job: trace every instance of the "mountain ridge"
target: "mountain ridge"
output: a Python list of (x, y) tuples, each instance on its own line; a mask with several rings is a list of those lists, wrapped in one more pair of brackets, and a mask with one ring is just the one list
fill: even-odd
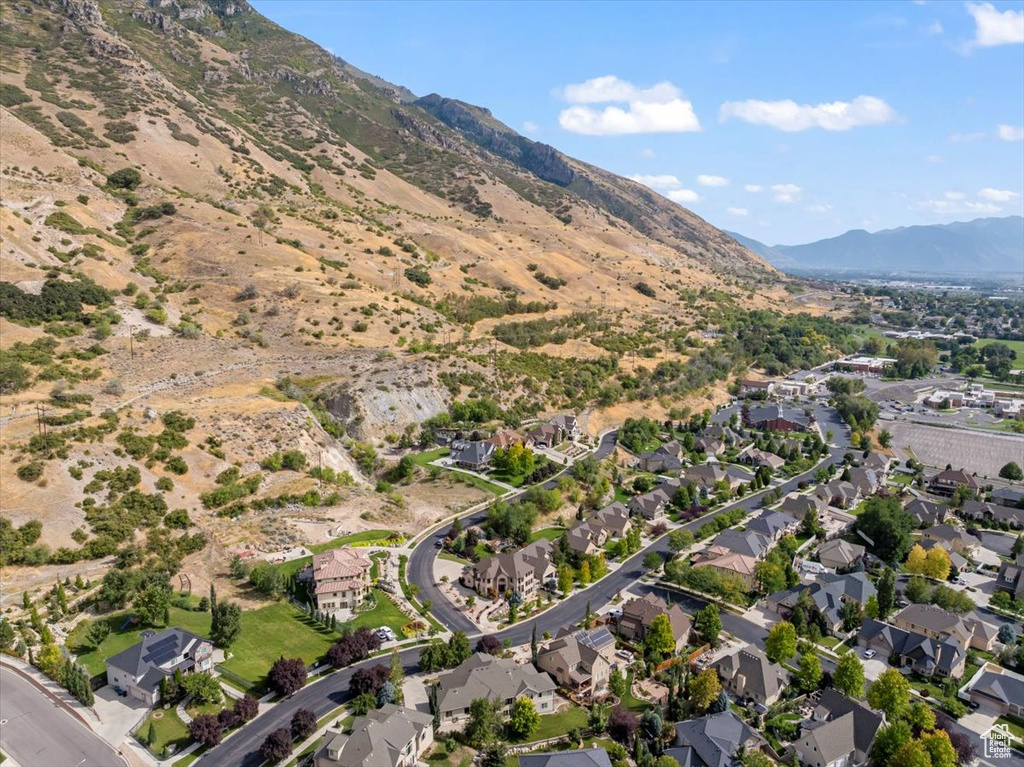
[(956, 273), (977, 272), (1017, 272), (1021, 270), (1024, 251), (1024, 217), (1013, 215), (1004, 217), (989, 217), (945, 224), (903, 226), (871, 232), (863, 229), (854, 229), (837, 236), (799, 245), (768, 245), (740, 234), (728, 233), (746, 247), (780, 268), (872, 270), (895, 270)]

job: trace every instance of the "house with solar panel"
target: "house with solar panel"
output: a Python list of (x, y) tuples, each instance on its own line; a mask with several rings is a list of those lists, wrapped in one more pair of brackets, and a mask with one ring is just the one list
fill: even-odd
[(143, 637), (141, 642), (106, 660), (107, 683), (150, 705), (154, 705), (159, 701), (161, 680), (179, 671), (183, 674), (195, 672), (210, 672), (213, 668), (213, 647), (211, 641), (178, 628), (170, 628)]

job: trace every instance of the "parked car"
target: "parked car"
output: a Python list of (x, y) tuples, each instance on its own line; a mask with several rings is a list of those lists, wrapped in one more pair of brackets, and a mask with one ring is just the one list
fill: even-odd
[(874, 658), (877, 654), (875, 650), (871, 649), (868, 649), (864, 651), (863, 655), (865, 659), (869, 659)]

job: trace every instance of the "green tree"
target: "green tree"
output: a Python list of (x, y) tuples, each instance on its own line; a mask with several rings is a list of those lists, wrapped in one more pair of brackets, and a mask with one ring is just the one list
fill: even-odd
[(891, 720), (898, 718), (905, 712), (909, 703), (910, 689), (909, 682), (897, 669), (887, 669), (872, 683), (868, 691), (867, 699), (871, 707), (881, 711)]
[(693, 624), (694, 629), (702, 641), (714, 647), (718, 646), (722, 626), (718, 606), (712, 603), (707, 605), (695, 614)]
[(928, 601), (931, 591), (927, 581), (923, 577), (915, 576), (910, 578), (904, 591), (906, 598), (911, 602), (918, 604), (925, 603)]
[(874, 554), (884, 561), (890, 563), (902, 561), (911, 545), (910, 534), (913, 527), (913, 519), (903, 510), (898, 497), (883, 498), (879, 496), (873, 496), (865, 502), (863, 512), (856, 518), (855, 527), (872, 542), (870, 547)]
[(223, 648), (229, 647), (237, 638), (241, 630), (241, 609), (237, 604), (229, 602), (220, 602), (211, 608), (211, 613), (216, 616), (216, 629), (212, 628), (210, 637), (217, 646)]
[(931, 767), (931, 760), (930, 755), (921, 741), (911, 740), (903, 744), (890, 764), (894, 767)]
[(833, 685), (841, 692), (848, 697), (857, 698), (864, 694), (864, 667), (859, 658), (852, 652), (840, 655), (839, 661), (836, 665), (836, 671), (833, 675)]
[(877, 586), (878, 618), (881, 620), (885, 620), (895, 607), (895, 574), (892, 568), (886, 567), (879, 579)]
[(707, 668), (692, 677), (689, 684), (689, 696), (698, 711), (704, 712), (718, 697), (721, 691), (721, 685), (716, 671), (711, 668)]
[(879, 607), (877, 595), (871, 595), (864, 604), (864, 615), (869, 618), (874, 619), (878, 619), (879, 615)]
[(688, 548), (694, 544), (694, 536), (691, 531), (681, 528), (677, 528), (668, 533), (668, 542), (671, 550), (675, 552), (681, 551)]
[(1024, 553), (1024, 533), (1020, 533), (1014, 542), (1011, 549), (1011, 556), (1016, 558), (1019, 554)]
[(222, 694), (220, 686), (216, 679), (205, 673), (192, 673), (184, 676), (181, 684), (186, 692), (202, 704), (216, 704), (222, 700)]
[(910, 725), (906, 721), (897, 720), (882, 728), (878, 732), (871, 751), (872, 762), (879, 765), (896, 765), (897, 763), (893, 761), (906, 743), (912, 741), (913, 735)]
[(162, 585), (155, 584), (144, 589), (136, 598), (133, 605), (141, 620), (145, 625), (154, 626), (163, 621), (164, 615), (170, 605), (170, 591)]
[(650, 659), (659, 661), (672, 654), (675, 649), (675, 640), (671, 622), (667, 614), (661, 613), (654, 618), (644, 640), (644, 644), (647, 655)]
[(536, 731), (540, 723), (540, 717), (532, 700), (526, 697), (517, 697), (510, 708), (508, 726), (509, 734), (514, 739), (522, 741), (528, 740)]
[(404, 699), (403, 687), (405, 679), (404, 669), (397, 648), (392, 653), (390, 660), (389, 672), (389, 680), (394, 688), (394, 702), (400, 706)]
[(1008, 480), (1017, 481), (1024, 479), (1024, 471), (1018, 463), (1011, 461), (1004, 465), (999, 471), (999, 475), (1000, 477)]
[(574, 579), (572, 567), (567, 564), (562, 564), (558, 569), (558, 583), (559, 589), (564, 595), (568, 595), (572, 592)]
[(787, 621), (781, 621), (772, 627), (765, 642), (765, 654), (772, 662), (781, 663), (796, 654), (797, 633), (794, 626)]
[(495, 739), (497, 733), (501, 731), (502, 721), (500, 710), (500, 704), (487, 698), (478, 698), (471, 702), (469, 708), (469, 718), (465, 727), (464, 735), (468, 744), (479, 750), (485, 747)]
[(802, 691), (807, 692), (811, 692), (818, 689), (823, 675), (821, 664), (817, 654), (811, 649), (807, 649), (801, 655), (799, 663), (798, 682)]
[(608, 686), (611, 693), (620, 699), (626, 694), (627, 688), (627, 680), (617, 666), (611, 670), (609, 675)]
[(924, 733), (920, 736), (920, 741), (930, 757), (931, 767), (956, 767), (958, 760), (958, 754), (950, 739), (948, 731), (940, 729)]
[(449, 660), (448, 665), (455, 666), (459, 665), (469, 658), (472, 654), (472, 649), (467, 635), (461, 631), (455, 631), (450, 638), (448, 642), (448, 656)]

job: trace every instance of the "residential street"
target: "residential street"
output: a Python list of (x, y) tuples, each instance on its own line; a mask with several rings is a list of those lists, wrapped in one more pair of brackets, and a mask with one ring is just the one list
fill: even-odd
[(0, 747), (22, 767), (115, 767), (125, 764), (123, 760), (110, 746), (91, 731), (72, 714), (25, 678), (6, 667), (0, 668)]

